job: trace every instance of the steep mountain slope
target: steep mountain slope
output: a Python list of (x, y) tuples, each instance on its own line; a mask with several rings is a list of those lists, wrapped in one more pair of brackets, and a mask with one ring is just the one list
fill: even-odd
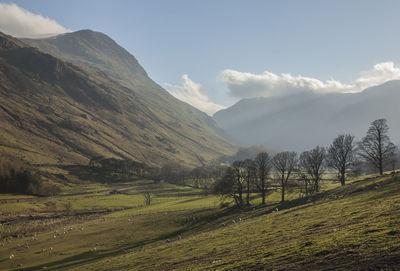
[[(180, 125), (185, 124), (195, 129), (202, 129), (206, 134), (210, 133), (225, 136), (224, 132), (215, 124), (214, 120), (204, 113), (189, 105), (175, 98), (147, 76), (147, 74), (132, 55), (105, 34), (88, 30), (82, 30), (76, 32), (64, 34), (55, 37), (43, 39), (23, 39), (29, 44), (64, 60), (82, 66), (89, 66), (106, 73), (109, 77), (132, 90), (146, 107), (158, 118), (164, 123), (169, 125), (174, 129), (184, 132)], [(226, 143), (222, 147), (227, 148)]]
[(31, 45), (71, 63), (89, 65), (104, 71), (116, 78), (120, 79), (141, 80), (149, 79), (145, 70), (141, 67), (136, 58), (119, 45), (105, 34), (88, 30), (83, 30), (75, 32), (63, 34), (53, 37), (42, 39), (24, 39), (22, 40)]
[(275, 149), (302, 151), (318, 145), (328, 145), (334, 137), (341, 133), (350, 133), (359, 138), (365, 135), (370, 123), (374, 120), (380, 118), (386, 118), (390, 127), (390, 133), (395, 144), (400, 142), (400, 125), (398, 118), (400, 111), (398, 104), (400, 97), (400, 81), (391, 81), (381, 85), (367, 89), (360, 93), (352, 94), (316, 94), (311, 92), (304, 92), (293, 96), (273, 98), (257, 98), (241, 100), (230, 108), (218, 112), (213, 116), (219, 126), (225, 130), (233, 142), (244, 146), (248, 145), (259, 144)]
[[(154, 110), (143, 99), (128, 87), (108, 77), (105, 73), (87, 66), (77, 66), (63, 61), (37, 49), (29, 47), (21, 41), (0, 33), (0, 151), (22, 157), (34, 163), (85, 163), (91, 158), (100, 154), (109, 157), (129, 158), (155, 165), (161, 165), (167, 162), (179, 162), (189, 165), (197, 165), (224, 154), (230, 154), (233, 146), (219, 135), (215, 124), (208, 116), (187, 105), (178, 102), (177, 111), (184, 111), (179, 118), (175, 119), (161, 115), (158, 108)], [(131, 71), (140, 77), (152, 82), (137, 62), (133, 61), (133, 66), (137, 66), (137, 70)], [(175, 114), (175, 108), (171, 105), (168, 109)], [(142, 90), (147, 91), (143, 85)]]

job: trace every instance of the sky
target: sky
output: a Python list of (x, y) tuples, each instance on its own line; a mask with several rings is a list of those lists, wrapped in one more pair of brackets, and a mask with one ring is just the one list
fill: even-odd
[(135, 56), (148, 73), (150, 77), (178, 98), (189, 103), (210, 115), (244, 98), (281, 96), (288, 95), (300, 90), (309, 89), (318, 93), (339, 92), (359, 92), (366, 88), (394, 79), (400, 79), (400, 1), (336, 0), (326, 1), (314, 0), (300, 1), (278, 0), (274, 1), (262, 0), (209, 0), (195, 1), (177, 0), (107, 1), (103, 0), (91, 1), (18, 0), (14, 1), (0, 2), (0, 31), (19, 37), (43, 37), (65, 32), (89, 29), (105, 33)]

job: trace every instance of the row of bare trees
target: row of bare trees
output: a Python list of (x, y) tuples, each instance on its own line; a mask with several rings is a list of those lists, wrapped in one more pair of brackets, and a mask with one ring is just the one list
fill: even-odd
[(214, 191), (222, 196), (233, 198), (237, 205), (250, 205), (251, 193), (258, 193), (261, 198), (261, 203), (265, 204), (268, 191), (279, 189), (281, 193), (281, 201), (284, 202), (287, 190), (296, 187), (303, 191), (307, 195), (319, 192), (323, 175), (329, 170), (335, 174), (337, 179), (342, 185), (346, 185), (346, 178), (350, 175), (360, 174), (358, 166), (362, 163), (367, 164), (382, 175), (385, 169), (396, 162), (396, 147), (390, 140), (388, 134), (389, 128), (385, 119), (379, 119), (372, 122), (365, 137), (360, 142), (355, 143), (354, 136), (347, 134), (337, 136), (328, 148), (318, 146), (311, 150), (303, 152), (299, 155), (295, 152), (281, 152), (272, 156), (266, 152), (261, 152), (253, 159), (248, 159), (241, 161), (236, 161), (226, 168), (222, 177), (216, 181)]

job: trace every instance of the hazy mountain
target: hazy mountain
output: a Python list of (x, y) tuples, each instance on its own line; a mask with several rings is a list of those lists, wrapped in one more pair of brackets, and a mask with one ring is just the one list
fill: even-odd
[[(105, 35), (89, 31), (81, 31), (60, 36), (60, 50), (70, 50), (64, 55), (66, 60), (80, 65), (70, 64), (32, 47), (12, 37), (0, 33), (0, 150), (26, 159), (34, 163), (86, 163), (92, 156), (101, 155), (109, 157), (129, 158), (155, 165), (161, 165), (170, 161), (179, 162), (189, 165), (198, 165), (208, 160), (233, 153), (233, 146), (221, 136), (215, 122), (205, 114), (190, 106), (175, 99), (150, 79), (135, 58)], [(45, 41), (58, 41), (57, 37), (43, 40)]]
[(381, 85), (367, 89), (360, 93), (348, 94), (316, 94), (312, 92), (304, 92), (285, 97), (244, 99), (229, 108), (218, 112), (213, 116), (219, 126), (223, 128), (234, 143), (244, 146), (258, 144), (274, 149), (302, 151), (313, 147), (319, 144), (324, 146), (329, 145), (334, 137), (341, 133), (350, 133), (359, 138), (364, 136), (371, 122), (379, 118), (386, 118), (390, 127), (390, 133), (393, 142), (400, 143), (400, 125), (399, 118), (400, 110), (399, 106), (400, 96), (400, 81), (391, 81)]

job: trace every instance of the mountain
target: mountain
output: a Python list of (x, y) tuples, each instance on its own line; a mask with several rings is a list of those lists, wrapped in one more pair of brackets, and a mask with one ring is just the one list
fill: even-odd
[(400, 124), (398, 120), (400, 111), (399, 107), (400, 95), (400, 81), (394, 80), (381, 85), (369, 88), (359, 93), (353, 93), (317, 94), (310, 91), (306, 91), (295, 95), (283, 97), (243, 99), (231, 107), (215, 113), (213, 117), (220, 127), (225, 130), (232, 142), (242, 146), (261, 145), (274, 149), (302, 151), (312, 148), (317, 145), (327, 146), (339, 133), (351, 133), (359, 139), (364, 136), (371, 122), (379, 118), (386, 118), (390, 127), (390, 134), (393, 142), (400, 143)]
[(65, 61), (84, 67), (90, 67), (102, 72), (117, 82), (133, 91), (145, 106), (159, 118), (164, 123), (172, 126), (185, 123), (189, 126), (197, 127), (199, 120), (201, 123), (201, 129), (211, 130), (221, 136), (224, 136), (223, 131), (215, 124), (214, 120), (207, 115), (193, 107), (177, 99), (148, 77), (147, 73), (144, 70), (139, 64), (136, 58), (116, 43), (109, 37), (102, 33), (89, 30), (83, 30), (75, 32), (64, 34), (54, 37), (43, 39), (24, 39), (25, 42)]
[[(62, 59), (32, 47), (17, 39), (0, 33), (0, 152), (17, 156), (37, 164), (56, 163), (87, 163), (90, 158), (100, 155), (118, 158), (128, 158), (154, 165), (162, 165), (168, 162), (178, 162), (190, 166), (199, 165), (222, 155), (228, 155), (233, 153), (235, 147), (220, 135), (220, 130), (212, 119), (205, 114), (190, 106), (175, 99), (150, 79), (135, 58), (105, 35), (90, 31), (81, 31), (63, 35), (63, 50), (70, 48), (70, 59)], [(57, 40), (57, 37), (43, 40)]]

